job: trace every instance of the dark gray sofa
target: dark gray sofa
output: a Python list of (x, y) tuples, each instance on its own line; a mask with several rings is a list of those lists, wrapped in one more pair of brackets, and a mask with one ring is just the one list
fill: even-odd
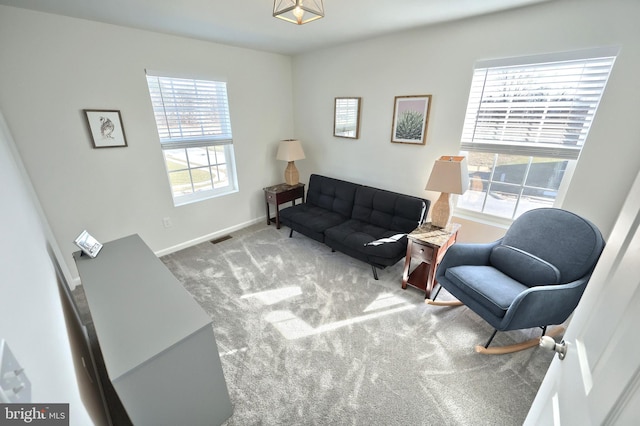
[(280, 210), (280, 222), (291, 229), (290, 238), (295, 231), (326, 244), (331, 248), (368, 263), (372, 266), (374, 278), (378, 280), (376, 268), (383, 268), (393, 265), (406, 256), (407, 234), (424, 222), (430, 205), (429, 200), (366, 186), (324, 176), (313, 174), (309, 179), (306, 202)]

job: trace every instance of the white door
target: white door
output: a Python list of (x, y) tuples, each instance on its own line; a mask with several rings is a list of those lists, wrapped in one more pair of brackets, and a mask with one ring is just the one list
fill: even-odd
[(562, 361), (556, 356), (551, 364), (527, 417), (524, 425), (640, 425), (640, 232), (638, 228), (640, 221), (640, 173), (634, 183), (583, 297), (564, 335), (567, 346), (566, 357)]

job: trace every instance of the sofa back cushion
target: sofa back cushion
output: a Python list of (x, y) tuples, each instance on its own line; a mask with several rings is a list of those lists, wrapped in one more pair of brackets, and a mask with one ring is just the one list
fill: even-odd
[(356, 190), (360, 185), (320, 175), (312, 174), (310, 177), (306, 200), (307, 203), (339, 214), (346, 217), (350, 217), (353, 209), (354, 201)]
[(429, 206), (429, 201), (415, 197), (365, 186), (362, 186), (357, 189), (351, 218), (390, 230), (405, 233), (409, 233), (419, 225), (424, 219)]

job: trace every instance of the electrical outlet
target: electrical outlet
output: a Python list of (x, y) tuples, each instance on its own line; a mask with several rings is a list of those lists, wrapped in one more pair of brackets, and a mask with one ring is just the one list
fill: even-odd
[(172, 221), (170, 217), (165, 217), (164, 216), (163, 221), (164, 228), (171, 228), (173, 226)]
[(24, 371), (11, 351), (4, 339), (0, 339), (0, 402), (7, 403), (27, 403), (31, 402), (31, 384)]

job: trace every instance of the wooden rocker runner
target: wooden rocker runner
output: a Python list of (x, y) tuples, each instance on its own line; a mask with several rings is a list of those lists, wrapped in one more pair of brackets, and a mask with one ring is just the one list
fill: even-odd
[[(492, 355), (512, 353), (538, 346), (540, 342), (540, 338), (534, 338), (518, 343), (510, 345), (489, 348), (489, 346), (498, 331), (496, 328), (491, 336), (485, 345), (476, 345), (474, 350), (478, 353)], [(464, 304), (458, 300), (444, 301), (436, 301), (435, 299), (442, 287), (440, 285), (434, 297), (425, 299), (425, 303), (432, 306), (449, 307), (453, 307), (464, 306)], [(542, 336), (556, 337), (563, 334), (565, 330), (565, 328), (561, 326), (556, 326), (547, 333), (547, 328), (545, 325), (543, 328)]]

